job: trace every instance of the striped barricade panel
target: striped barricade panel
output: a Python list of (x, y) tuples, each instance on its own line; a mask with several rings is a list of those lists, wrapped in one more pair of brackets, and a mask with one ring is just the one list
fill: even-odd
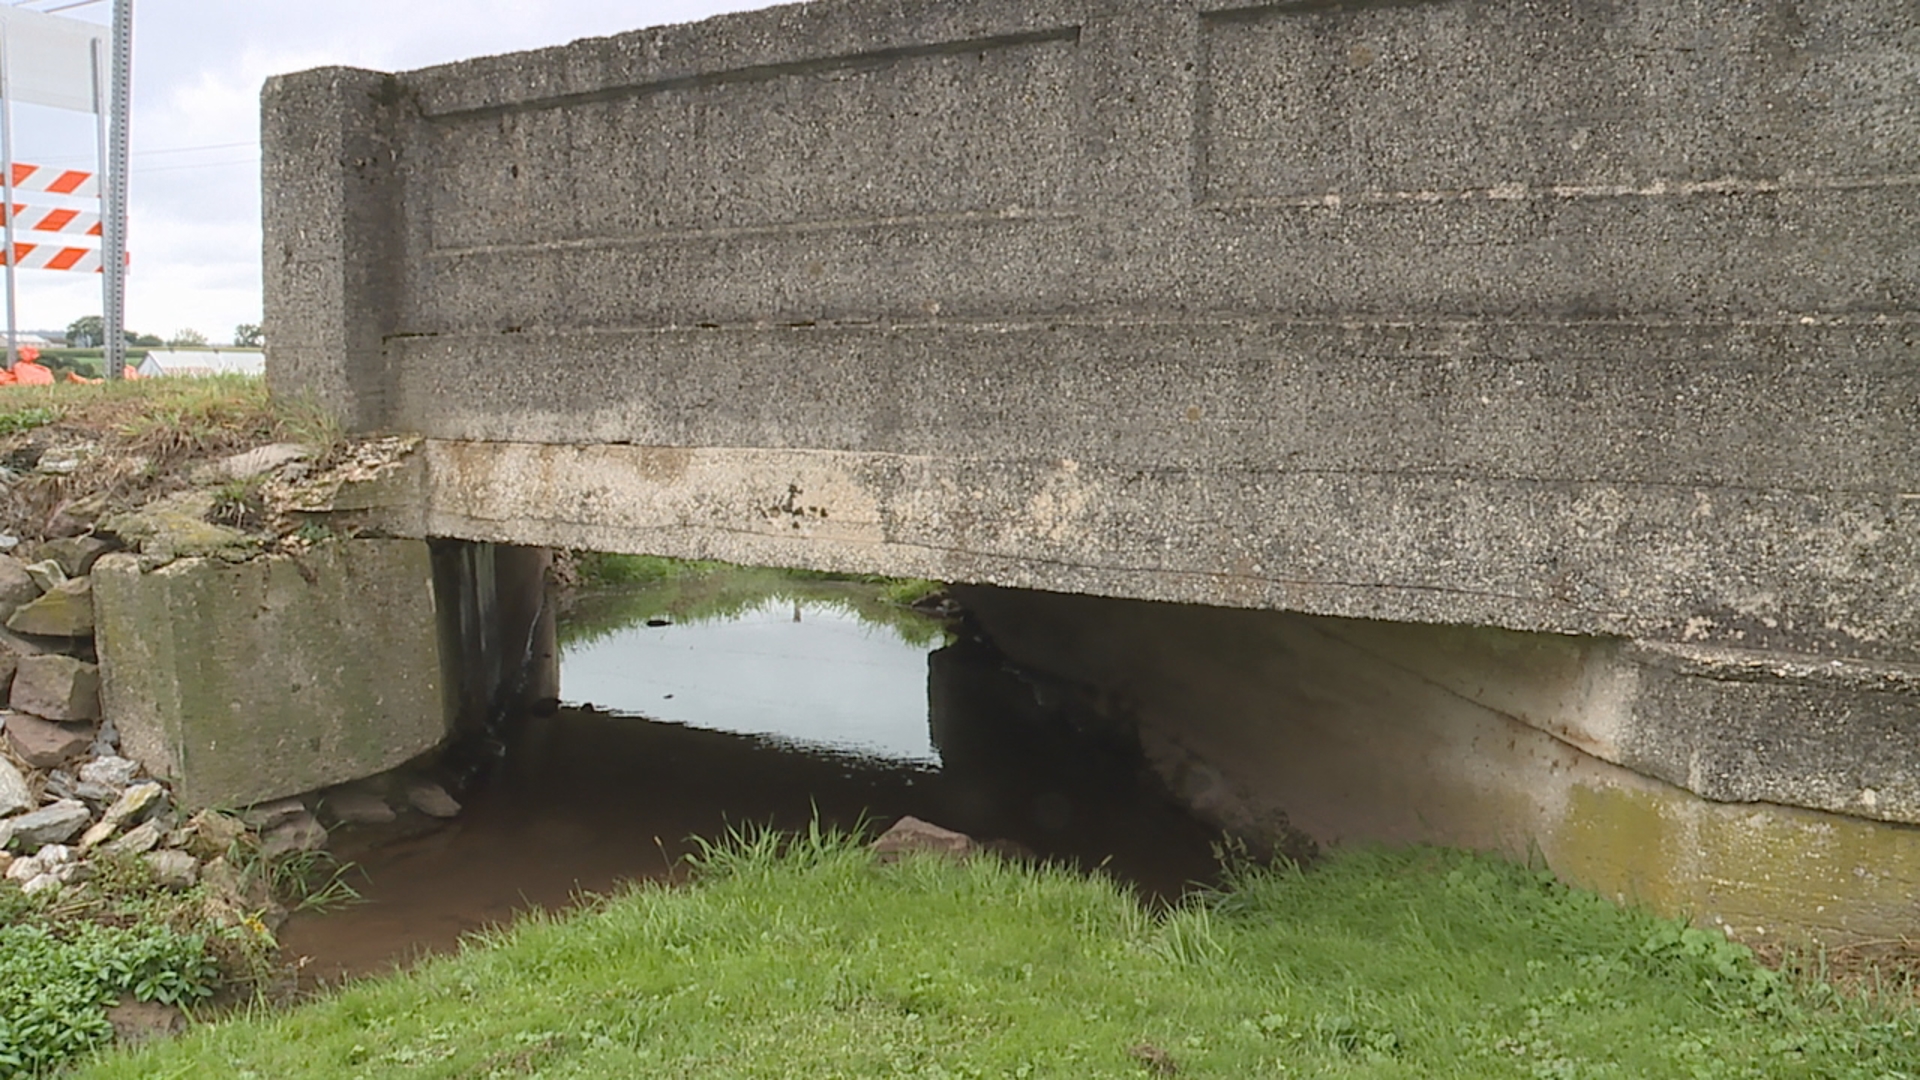
[[(36, 207), (24, 204), (14, 204), (12, 208), (12, 223), (16, 230), (56, 233), (80, 236), (99, 237), (103, 234), (99, 212), (69, 208)], [(0, 212), (0, 222), (5, 220), (5, 214)]]
[[(13, 249), (13, 265), (20, 269), (38, 269), (80, 272), (100, 272), (103, 267), (101, 252), (95, 248), (91, 248), (17, 242)], [(5, 253), (0, 253), (0, 265), (6, 265)]]
[(17, 192), (42, 192), (79, 197), (98, 197), (100, 192), (96, 174), (79, 170), (66, 170), (16, 162), (12, 168), (13, 186)]

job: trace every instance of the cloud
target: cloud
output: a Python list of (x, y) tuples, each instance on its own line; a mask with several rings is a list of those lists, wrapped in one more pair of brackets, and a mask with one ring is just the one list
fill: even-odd
[[(766, 5), (754, 0), (417, 0), (334, 0), (328, 3), (288, 3), (283, 0), (152, 0), (136, 9), (131, 225), (128, 326), (163, 335), (192, 326), (221, 341), (236, 324), (261, 320), (258, 89), (270, 75), (335, 64), (398, 71), (499, 52), (533, 48)], [(101, 309), (99, 276), (22, 271), (18, 276), (21, 328), (57, 328)], [(22, 161), (91, 168), (95, 141), (91, 117), (20, 107), (16, 155)], [(103, 22), (100, 4), (71, 14)]]

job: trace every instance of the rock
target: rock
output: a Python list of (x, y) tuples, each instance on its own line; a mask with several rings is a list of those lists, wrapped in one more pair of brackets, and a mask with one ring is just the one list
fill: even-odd
[(116, 791), (124, 789), (131, 785), (139, 769), (138, 764), (132, 760), (115, 756), (103, 756), (79, 766), (78, 775), (82, 782), (98, 784)]
[(118, 731), (111, 717), (102, 719), (94, 745), (94, 755), (101, 758), (118, 756), (120, 741)]
[(73, 775), (61, 769), (55, 769), (47, 774), (44, 785), (43, 802), (59, 799), (69, 799), (79, 797), (76, 789), (77, 781)]
[[(118, 838), (104, 844), (100, 850), (105, 853), (114, 855), (141, 854), (148, 852), (159, 846), (163, 836), (163, 831), (157, 822), (147, 821), (136, 826)], [(85, 847), (84, 837), (81, 845)]]
[(63, 654), (76, 643), (70, 639), (29, 638), (0, 628), (0, 655), (5, 655), (16, 659), (32, 656), (54, 654)]
[(62, 844), (80, 833), (92, 818), (84, 804), (71, 800), (63, 800), (50, 806), (6, 820), (12, 831), (11, 844), (29, 853), (36, 853), (48, 845)]
[(233, 847), (247, 836), (246, 824), (237, 817), (210, 810), (202, 810), (191, 818), (181, 831), (185, 834), (177, 845), (206, 860), (224, 858)]
[(207, 556), (234, 562), (244, 562), (259, 550), (259, 540), (239, 530), (207, 521), (206, 516), (213, 508), (215, 495), (211, 491), (193, 490), (166, 497), (136, 511), (113, 516), (101, 523), (100, 530), (138, 548), (141, 553), (168, 559)]
[(26, 564), (23, 568), (39, 593), (44, 593), (64, 583), (67, 579), (67, 574), (57, 561), (49, 559), (30, 564)]
[(158, 813), (165, 808), (166, 793), (161, 784), (151, 781), (129, 787), (102, 816), (101, 820), (88, 830), (81, 842), (81, 850), (88, 850), (110, 838), (125, 824), (142, 822)]
[(35, 467), (36, 471), (44, 474), (61, 476), (70, 475), (78, 470), (92, 452), (92, 448), (84, 445), (52, 448), (43, 453)]
[(0, 850), (0, 879), (4, 879), (5, 875), (11, 868), (12, 864), (16, 861), (15, 857)]
[(185, 1015), (178, 1007), (154, 1002), (140, 1002), (131, 998), (123, 998), (120, 1002), (107, 1010), (107, 1018), (112, 1027), (116, 1042), (122, 1045), (133, 1047), (158, 1039), (168, 1038), (184, 1032), (187, 1026)]
[[(46, 719), (60, 721), (93, 721), (100, 717), (100, 676), (98, 666), (64, 656), (44, 655), (23, 658), (19, 663), (10, 695), (10, 707)], [(93, 731), (88, 731), (87, 742), (92, 743)]]
[(91, 635), (94, 630), (94, 613), (91, 578), (76, 577), (56, 586), (37, 599), (18, 608), (6, 621), (7, 628), (18, 633), (54, 637), (78, 638)]
[(37, 598), (42, 591), (27, 572), (25, 564), (10, 555), (0, 555), (0, 618), (10, 614), (19, 607)]
[(10, 692), (11, 684), (17, 669), (18, 657), (10, 652), (0, 649), (0, 702), (4, 701)]
[(210, 896), (227, 902), (237, 908), (245, 906), (248, 899), (242, 887), (241, 875), (223, 856), (206, 861), (202, 871), (202, 879), (206, 882)]
[(251, 806), (241, 812), (240, 818), (248, 828), (264, 833), (286, 822), (308, 814), (307, 806), (298, 798), (287, 798)]
[(273, 471), (291, 462), (310, 458), (314, 454), (310, 448), (296, 443), (280, 443), (254, 448), (196, 468), (191, 477), (195, 484), (216, 484), (222, 481), (247, 480)]
[(22, 883), (46, 872), (47, 864), (39, 858), (30, 856), (13, 859), (5, 872), (6, 880)]
[(116, 549), (118, 545), (102, 537), (89, 535), (51, 540), (40, 545), (38, 552), (41, 559), (55, 561), (69, 577), (78, 577), (88, 574), (99, 557)]
[(344, 824), (382, 824), (394, 821), (397, 813), (380, 796), (361, 788), (346, 787), (333, 790), (325, 795), (322, 801), (322, 807), (336, 822)]
[(1166, 1051), (1151, 1044), (1143, 1042), (1130, 1047), (1127, 1052), (1129, 1056), (1139, 1062), (1146, 1071), (1155, 1075), (1166, 1076), (1176, 1075), (1180, 1070), (1174, 1059)]
[(411, 781), (405, 786), (405, 796), (409, 804), (421, 812), (436, 818), (451, 818), (457, 816), (461, 809), (460, 804), (449, 795), (441, 785), (427, 780), (420, 779)]
[(144, 859), (153, 870), (157, 883), (166, 888), (180, 890), (192, 887), (199, 879), (200, 861), (184, 851), (168, 850), (145, 854)]
[(43, 873), (25, 882), (22, 886), (22, 891), (26, 894), (31, 896), (47, 890), (60, 887), (62, 883), (58, 877), (50, 873)]
[(83, 726), (57, 723), (34, 716), (12, 713), (5, 716), (5, 732), (12, 750), (30, 767), (42, 769), (56, 768), (84, 753), (92, 741), (93, 731)]
[(90, 863), (72, 862), (58, 865), (47, 872), (62, 884), (75, 884), (87, 881), (94, 876), (94, 867)]
[(119, 790), (89, 781), (80, 781), (72, 786), (67, 796), (77, 798), (91, 806), (103, 806), (113, 801), (119, 794)]
[(25, 778), (15, 766), (4, 757), (0, 757), (0, 818), (33, 808), (34, 800)]
[(261, 838), (261, 854), (263, 858), (272, 859), (289, 853), (317, 851), (324, 847), (328, 838), (328, 832), (313, 815), (303, 810), (300, 816), (285, 821), (264, 833)]
[(906, 852), (924, 851), (963, 857), (975, 851), (978, 847), (971, 838), (964, 834), (938, 826), (914, 817), (908, 816), (901, 818), (872, 844), (871, 850), (887, 862)]

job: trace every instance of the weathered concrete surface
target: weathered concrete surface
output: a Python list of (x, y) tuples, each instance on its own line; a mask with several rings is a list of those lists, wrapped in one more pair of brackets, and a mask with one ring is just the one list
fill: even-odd
[[(1570, 880), (1754, 933), (1809, 933), (1830, 941), (1911, 934), (1920, 879), (1920, 829), (1842, 814), (1793, 809), (1768, 802), (1716, 803), (1641, 774), (1641, 757), (1689, 749), (1645, 744), (1672, 731), (1660, 715), (1680, 695), (1713, 689), (1672, 683), (1713, 683), (1729, 672), (1674, 671), (1606, 641), (1478, 629), (1416, 626), (985, 588), (965, 588), (958, 595), (1012, 659), (1087, 687), (1122, 720), (1136, 725), (1147, 754), (1178, 797), (1225, 828), (1272, 840), (1295, 828), (1325, 845), (1359, 841), (1434, 842), (1544, 858)], [(1856, 745), (1844, 756), (1823, 741), (1815, 752), (1839, 758), (1836, 787), (1910, 783), (1913, 750), (1888, 742), (1876, 747), (1894, 759), (1877, 761)], [(1710, 732), (1696, 746), (1702, 757), (1721, 758), (1730, 746), (1764, 757), (1767, 744), (1738, 732)], [(1748, 768), (1749, 781), (1795, 783), (1824, 772), (1776, 759)]]
[(442, 535), (896, 572), (1071, 591), (1410, 621), (1480, 624), (1896, 661), (1920, 661), (1920, 123), (1912, 104), (1920, 11), (1904, 0), (1813, 0), (1784, 9), (1451, 0), (1374, 5), (826, 0), (392, 76), (333, 68), (272, 80), (265, 94), (269, 370), (277, 393), (313, 395), (359, 427), (416, 430), (438, 441), (430, 523)]
[(106, 711), (119, 728), (124, 752), (155, 776), (170, 781), (182, 806), (242, 805), (313, 790), (385, 771), (436, 746), (448, 732), (428, 549), (424, 542), (404, 540), (354, 540), (324, 544), (297, 558), (275, 556), (238, 564), (187, 558), (142, 575), (135, 556), (110, 555), (93, 570)]
[[(725, 559), (1362, 620), (1581, 636), (1576, 644), (1517, 639), (1294, 620), (1266, 645), (1311, 688), (1314, 655), (1366, 686), (1414, 688), (1325, 714), (1328, 746), (1363, 771), (1377, 743), (1433, 737), (1433, 777), (1399, 784), (1372, 830), (1508, 846), (1525, 836), (1582, 836), (1567, 806), (1652, 805), (1661, 844), (1714, 835), (1692, 868), (1739, 878), (1744, 839), (1883, 826), (1768, 811), (1763, 828), (1694, 799), (1761, 800), (1900, 822), (1920, 821), (1911, 741), (1920, 622), (1920, 8), (1904, 0), (1812, 0), (1785, 6), (1507, 0), (1233, 6), (1220, 0), (824, 0), (394, 76), (333, 68), (272, 80), (264, 95), (268, 366), (276, 394), (311, 396), (355, 427), (423, 434), (418, 459), (368, 492), (357, 512), (401, 535)], [(1501, 676), (1482, 693), (1459, 682), (1512, 646), (1571, 684)], [(1262, 761), (1261, 748), (1195, 734), (1197, 761)], [(1421, 832), (1414, 795), (1460, 806), (1459, 829)], [(1530, 786), (1538, 770), (1587, 777), (1547, 798)], [(1370, 804), (1330, 790), (1326, 823)]]

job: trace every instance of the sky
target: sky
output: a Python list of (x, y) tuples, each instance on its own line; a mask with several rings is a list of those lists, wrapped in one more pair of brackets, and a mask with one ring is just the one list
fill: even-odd
[[(237, 325), (262, 321), (258, 98), (268, 76), (332, 64), (398, 71), (483, 55), (527, 49), (769, 5), (763, 0), (135, 0), (127, 327), (168, 338), (190, 328), (217, 342), (229, 341)], [(14, 105), (14, 156), (19, 162), (91, 170), (97, 139), (93, 116), (28, 105)], [(99, 274), (22, 270), (16, 275), (20, 329), (62, 329), (76, 318), (101, 312)], [(101, 0), (59, 12), (60, 16), (110, 23), (111, 2)], [(62, 7), (75, 0), (0, 0), (39, 12)]]

